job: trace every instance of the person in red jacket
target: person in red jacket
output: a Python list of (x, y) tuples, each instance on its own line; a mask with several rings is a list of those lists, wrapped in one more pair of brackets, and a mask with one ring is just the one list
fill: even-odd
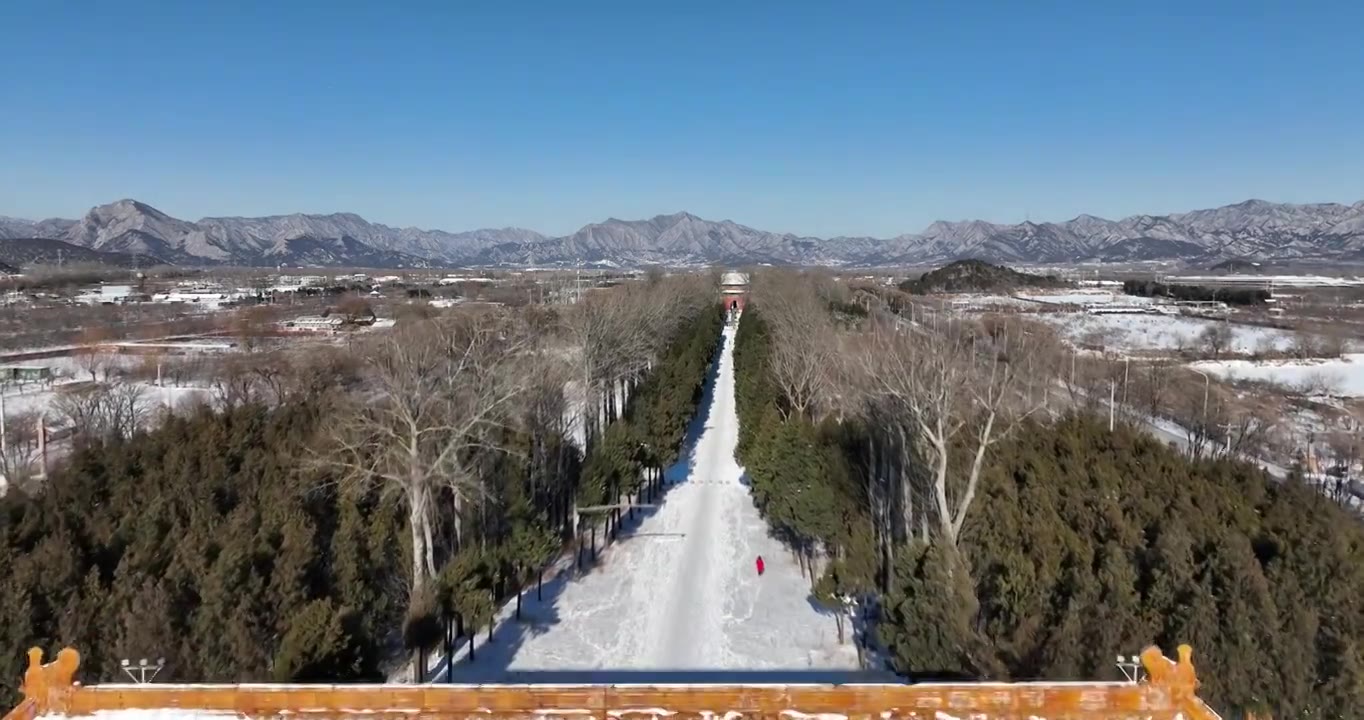
[(765, 565), (762, 556), (758, 555), (756, 559), (756, 569), (759, 576), (763, 575), (765, 569)]

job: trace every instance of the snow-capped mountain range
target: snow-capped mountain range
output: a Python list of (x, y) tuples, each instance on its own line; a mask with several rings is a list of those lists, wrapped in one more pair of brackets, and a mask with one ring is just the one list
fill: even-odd
[(978, 220), (934, 223), (921, 233), (882, 239), (865, 237), (816, 238), (766, 232), (729, 221), (708, 221), (685, 212), (632, 221), (609, 219), (560, 238), (518, 228), (488, 229), (457, 233), (385, 226), (349, 213), (258, 217), (213, 217), (191, 222), (177, 219), (134, 199), (95, 207), (79, 220), (48, 219), (39, 222), (0, 217), (0, 238), (45, 238), (93, 250), (129, 254), (181, 265), (412, 267), (461, 266), (507, 266), (596, 264), (629, 267), (648, 265), (760, 264), (868, 266), (931, 264), (965, 258), (1014, 263), (1058, 263), (1161, 260), (1205, 262), (1223, 259), (1364, 261), (1364, 201), (1350, 205), (1332, 203), (1297, 205), (1253, 200), (1214, 209), (1160, 216), (1138, 215), (1115, 221), (1086, 215), (1061, 223), (994, 224)]

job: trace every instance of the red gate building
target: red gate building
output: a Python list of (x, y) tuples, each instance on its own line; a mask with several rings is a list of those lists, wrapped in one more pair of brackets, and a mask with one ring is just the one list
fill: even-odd
[(735, 272), (723, 273), (721, 281), (721, 288), (722, 300), (726, 311), (742, 312), (748, 290), (749, 279), (747, 274)]

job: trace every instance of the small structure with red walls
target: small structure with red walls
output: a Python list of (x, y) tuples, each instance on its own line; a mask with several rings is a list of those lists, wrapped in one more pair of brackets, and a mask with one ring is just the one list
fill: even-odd
[(747, 274), (735, 272), (723, 273), (721, 280), (721, 291), (724, 308), (727, 313), (740, 313), (743, 309), (748, 290), (749, 278)]

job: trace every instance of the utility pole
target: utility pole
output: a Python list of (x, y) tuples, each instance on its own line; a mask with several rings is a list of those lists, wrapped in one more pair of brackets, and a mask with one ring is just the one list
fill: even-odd
[(1124, 356), (1124, 368), (1123, 383), (1124, 391), (1122, 399), (1122, 403), (1126, 408), (1128, 401), (1128, 383), (1130, 363), (1130, 356)]
[(1109, 427), (1110, 434), (1114, 431), (1115, 421), (1115, 399), (1116, 381), (1110, 378), (1110, 400), (1109, 404), (1110, 408)]
[(581, 301), (581, 295), (582, 289), (581, 280), (582, 258), (578, 257), (575, 264), (576, 280), (576, 289), (574, 303), (576, 304)]
[(41, 466), (40, 467), (41, 472), (40, 477), (46, 480), (48, 469), (47, 434), (44, 417), (40, 414), (36, 420), (38, 435), (39, 450)]

